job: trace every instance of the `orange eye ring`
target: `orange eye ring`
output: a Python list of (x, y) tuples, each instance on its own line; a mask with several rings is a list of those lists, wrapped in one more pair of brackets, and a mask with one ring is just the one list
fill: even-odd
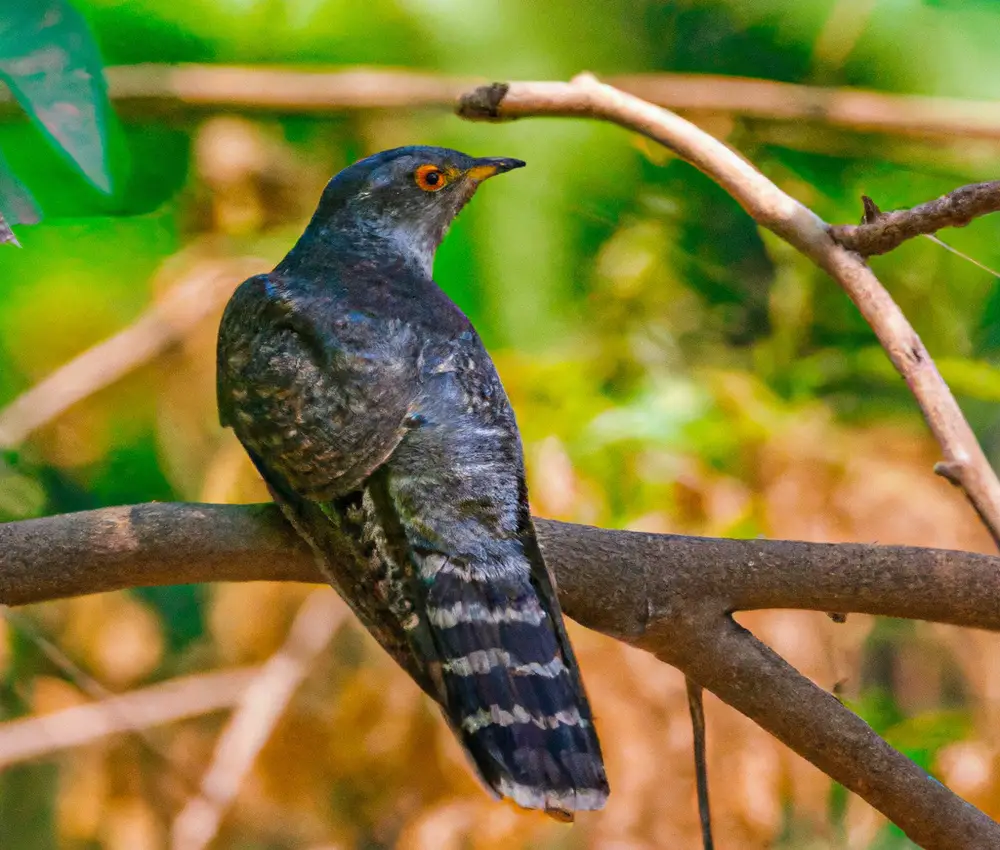
[(418, 167), (414, 173), (414, 177), (418, 187), (425, 191), (434, 192), (444, 188), (448, 181), (447, 177), (441, 169), (432, 164), (426, 164)]

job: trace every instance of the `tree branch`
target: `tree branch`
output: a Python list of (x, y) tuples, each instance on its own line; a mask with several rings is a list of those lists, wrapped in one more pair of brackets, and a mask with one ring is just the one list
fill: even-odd
[[(757, 608), (789, 607), (902, 616), (1000, 630), (1000, 558), (946, 550), (760, 540), (731, 540), (608, 530), (538, 519), (537, 526), (546, 559), (556, 573), (561, 601), (568, 615), (589, 627), (653, 652), (735, 707), (883, 812), (924, 848), (1000, 846), (1000, 826), (971, 807), (882, 741), (866, 724), (733, 623), (729, 612)], [(195, 582), (264, 580), (323, 581), (311, 554), (273, 505), (223, 506), (191, 504), (148, 504), (0, 524), (0, 603), (19, 604), (129, 587)]]
[(861, 225), (841, 225), (830, 228), (831, 236), (844, 247), (865, 257), (887, 253), (909, 239), (926, 234), (932, 234), (945, 227), (964, 227), (977, 218), (1000, 210), (1000, 180), (961, 187), (936, 199), (906, 210), (881, 212), (870, 198), (864, 198), (865, 212)]

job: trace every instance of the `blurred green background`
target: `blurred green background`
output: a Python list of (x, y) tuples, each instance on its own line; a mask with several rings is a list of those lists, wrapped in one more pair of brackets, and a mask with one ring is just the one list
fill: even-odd
[[(510, 392), (524, 436), (535, 513), (611, 526), (691, 533), (919, 544), (990, 551), (989, 539), (959, 496), (930, 473), (937, 455), (912, 399), (853, 306), (828, 278), (746, 216), (728, 196), (694, 169), (620, 129), (581, 121), (534, 120), (505, 125), (465, 124), (444, 110), (377, 109), (289, 115), (274, 105), (242, 111), (112, 102), (78, 80), (73, 98), (97, 95), (94, 122), (107, 146), (88, 151), (89, 178), (11, 103), (0, 114), (0, 165), (24, 184), (45, 216), (40, 224), (14, 227), (23, 249), (0, 245), (0, 434), (6, 406), (73, 357), (137, 321), (156, 305), (204, 302), (205, 315), (162, 352), (27, 436), (7, 443), (0, 472), (0, 521), (148, 500), (254, 501), (267, 497), (214, 412), (214, 333), (226, 294), (243, 278), (274, 265), (298, 236), (328, 176), (362, 155), (401, 144), (426, 143), (528, 160), (529, 168), (489, 185), (463, 213), (439, 253), (435, 277), (478, 326)], [(470, 0), (75, 0), (99, 53), (71, 15), (57, 34), (65, 56), (91, 67), (173, 62), (320, 69), (384, 66), (491, 79), (566, 79), (574, 74), (703, 73), (961, 99), (995, 100), (1000, 92), (1000, 6), (986, 0), (625, 0), (481, 3)], [(234, 848), (529, 847), (695, 847), (697, 836), (682, 678), (653, 660), (580, 629), (574, 630), (607, 745), (614, 794), (609, 809), (568, 831), (491, 803), (473, 783), (433, 713), (356, 627), (341, 631), (277, 730), (215, 845)], [(941, 627), (854, 619), (839, 628), (817, 614), (758, 613), (741, 619), (824, 687), (835, 687), (888, 739), (995, 816), (1000, 811), (995, 638)], [(262, 661), (280, 644), (303, 590), (256, 586), (145, 590), (36, 607), (30, 620), (108, 687), (121, 692), (193, 672)], [(701, 111), (691, 116), (829, 222), (855, 222), (865, 193), (885, 209), (915, 205), (966, 183), (995, 178), (1000, 133), (928, 137), (854, 132), (818, 120), (789, 122)], [(122, 736), (7, 769), (0, 776), (0, 846), (4, 848), (161, 848), (186, 791), (142, 741)], [(892, 848), (911, 846), (865, 806), (710, 698), (710, 754), (719, 847)], [(871, 263), (934, 355), (994, 464), (1000, 459), (1000, 280), (924, 238)], [(76, 683), (22, 631), (0, 625), (0, 713), (9, 720), (86, 701)], [(159, 743), (198, 778), (225, 718), (218, 715), (156, 730)], [(990, 217), (941, 238), (987, 267), (1000, 268), (997, 223)], [(0, 74), (27, 67), (3, 62), (30, 45), (15, 27), (35, 5), (0, 1)], [(405, 727), (392, 751), (370, 744), (388, 718)], [(0, 210), (14, 221), (26, 202), (7, 188)]]

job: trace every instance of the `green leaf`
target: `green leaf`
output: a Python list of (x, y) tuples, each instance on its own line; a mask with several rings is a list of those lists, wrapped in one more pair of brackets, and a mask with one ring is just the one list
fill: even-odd
[(95, 186), (108, 194), (112, 190), (107, 155), (107, 101), (101, 61), (96, 45), (80, 14), (64, 0), (0, 0), (0, 75), (9, 85), (13, 94), (28, 113), (72, 160)]

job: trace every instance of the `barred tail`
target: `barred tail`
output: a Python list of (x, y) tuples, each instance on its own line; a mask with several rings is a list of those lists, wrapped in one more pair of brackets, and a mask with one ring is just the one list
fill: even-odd
[(541, 809), (562, 820), (572, 820), (574, 811), (600, 809), (610, 793), (590, 707), (562, 626), (557, 601), (541, 598), (524, 560), (524, 569), (492, 569), (457, 563), (437, 553), (422, 558), (421, 573), (428, 582), (427, 615), (439, 650), (447, 699), (445, 711), (487, 784), (497, 793), (526, 808)]

